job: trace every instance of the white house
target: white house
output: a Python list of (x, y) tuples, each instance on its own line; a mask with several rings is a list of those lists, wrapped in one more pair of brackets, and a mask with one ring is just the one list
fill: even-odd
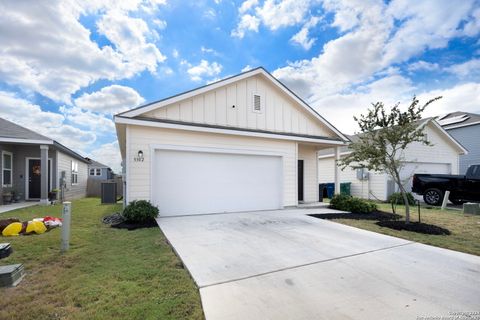
[[(411, 190), (411, 177), (416, 173), (458, 174), (459, 170), (459, 156), (467, 153), (467, 150), (442, 128), (432, 117), (423, 121), (418, 125), (424, 125), (427, 138), (434, 146), (426, 146), (420, 143), (413, 143), (406, 148), (404, 152), (404, 165), (400, 174), (405, 183), (407, 190)], [(391, 193), (398, 191), (393, 181), (387, 173), (366, 172), (368, 171), (360, 168), (354, 169), (348, 167), (340, 172), (340, 182), (351, 182), (351, 195), (368, 199), (385, 201)], [(319, 151), (319, 179), (320, 183), (329, 183), (334, 182), (335, 153), (333, 149)], [(339, 157), (345, 156), (351, 151), (345, 146), (339, 150)], [(353, 141), (357, 138), (351, 135), (350, 139)]]
[(342, 146), (348, 141), (346, 137), (263, 68), (257, 68), (212, 84), (122, 113), (115, 116), (116, 129), (124, 165), (126, 184), (125, 198), (127, 202), (137, 199), (149, 200), (159, 207), (160, 215), (177, 215), (274, 209), (297, 205), (301, 201), (309, 202), (318, 201), (318, 151), (327, 148)]

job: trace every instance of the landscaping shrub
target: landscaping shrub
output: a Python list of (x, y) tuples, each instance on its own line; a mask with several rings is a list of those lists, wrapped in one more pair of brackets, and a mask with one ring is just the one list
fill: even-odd
[(154, 206), (148, 201), (142, 200), (133, 201), (128, 204), (125, 208), (122, 214), (128, 223), (129, 222), (141, 223), (150, 221), (157, 217), (159, 212), (158, 208)]
[(348, 211), (354, 213), (362, 213), (364, 214), (373, 212), (377, 210), (376, 204), (359, 198), (346, 195), (335, 195), (330, 202), (331, 208), (344, 211)]
[[(400, 192), (395, 192), (390, 195), (387, 201), (390, 203), (399, 204), (404, 204), (404, 200)], [(415, 200), (412, 194), (413, 193), (408, 192), (407, 195), (409, 205), (415, 205)]]

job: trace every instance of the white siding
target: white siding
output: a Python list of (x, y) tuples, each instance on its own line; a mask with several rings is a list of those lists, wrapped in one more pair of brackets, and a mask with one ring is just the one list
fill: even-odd
[(317, 165), (316, 161), (317, 157), (317, 149), (314, 147), (306, 145), (298, 145), (298, 160), (304, 160), (304, 202), (313, 202), (318, 201), (318, 196), (317, 169)]
[[(361, 180), (357, 179), (356, 172), (353, 168), (346, 168), (342, 171), (340, 171), (340, 182), (351, 182), (351, 193), (353, 196), (382, 201), (386, 200), (386, 174), (370, 172), (368, 180)], [(330, 157), (319, 159), (318, 174), (319, 172), (319, 183), (334, 183), (334, 157)]]
[[(127, 143), (127, 149), (126, 161), (128, 161), (127, 168), (127, 201), (138, 199), (150, 200), (151, 190), (151, 147), (157, 144), (164, 144), (180, 146), (218, 148), (243, 150), (263, 152), (273, 152), (283, 155), (283, 186), (284, 184), (283, 196), (284, 206), (296, 205), (296, 186), (297, 182), (296, 177), (296, 143), (291, 141), (236, 136), (168, 129), (134, 126), (128, 126)], [(133, 158), (137, 156), (139, 150), (143, 151), (144, 157), (144, 162), (135, 162)]]
[[(450, 164), (452, 174), (458, 174), (458, 163), (459, 155), (453, 144), (435, 127), (431, 124), (426, 127), (425, 131), (428, 139), (434, 146), (426, 146), (419, 143), (414, 143), (407, 147), (404, 154), (405, 162), (411, 162), (435, 164)], [(387, 182), (388, 178), (387, 174), (370, 172), (369, 180), (364, 181), (356, 179), (356, 171), (350, 168), (346, 168), (345, 170), (340, 172), (340, 182), (352, 182), (351, 189), (352, 195), (365, 198), (380, 200), (386, 200), (387, 194)], [(334, 181), (334, 161), (333, 157), (319, 159), (319, 167), (318, 171), (320, 183), (329, 183)]]
[[(57, 175), (58, 179), (61, 179), (61, 172), (65, 170), (66, 182), (66, 189), (64, 190), (64, 194), (65, 200), (71, 200), (86, 197), (87, 182), (88, 176), (88, 166), (87, 164), (59, 151), (57, 153), (58, 168), (57, 169), (58, 174)], [(72, 186), (71, 179), (71, 161), (76, 161), (78, 164), (78, 184)]]
[[(280, 132), (331, 137), (335, 137), (334, 133), (311, 115), (287, 95), (262, 76), (256, 75), (182, 101), (153, 110), (142, 115), (148, 117), (161, 119), (174, 120), (197, 123)], [(263, 109), (260, 113), (252, 111), (253, 93), (261, 95)]]

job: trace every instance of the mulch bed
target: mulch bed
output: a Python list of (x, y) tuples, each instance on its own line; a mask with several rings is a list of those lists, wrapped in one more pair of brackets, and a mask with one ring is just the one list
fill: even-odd
[(342, 213), (320, 214), (313, 214), (309, 216), (317, 218), (330, 220), (339, 219), (363, 220), (372, 220), (383, 221), (398, 220), (402, 218), (401, 215), (380, 211), (365, 214), (361, 213)]
[(145, 222), (141, 223), (121, 222), (116, 224), (112, 224), (111, 227), (114, 228), (132, 230), (144, 228), (158, 228), (158, 225), (155, 219)]
[(396, 230), (403, 230), (415, 232), (424, 234), (437, 235), (450, 235), (451, 233), (449, 230), (438, 226), (424, 223), (415, 222), (411, 222), (408, 224), (405, 223), (405, 221), (391, 221), (386, 220), (384, 221), (378, 221), (376, 224), (382, 227), (390, 228)]
[(152, 219), (148, 221), (134, 223), (136, 222), (127, 222), (120, 213), (114, 213), (114, 214), (103, 217), (102, 220), (103, 223), (108, 224), (113, 228), (132, 230), (144, 228), (154, 228), (158, 227), (158, 225), (155, 219)]

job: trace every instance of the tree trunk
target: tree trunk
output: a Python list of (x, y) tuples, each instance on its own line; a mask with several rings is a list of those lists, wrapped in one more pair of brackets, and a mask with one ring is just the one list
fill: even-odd
[(396, 169), (394, 170), (395, 174), (395, 178), (396, 182), (399, 187), (402, 197), (404, 201), (405, 207), (405, 220), (406, 224), (409, 224), (410, 222), (410, 209), (407, 194), (402, 184), (402, 182), (400, 178), (400, 176), (397, 170)]

